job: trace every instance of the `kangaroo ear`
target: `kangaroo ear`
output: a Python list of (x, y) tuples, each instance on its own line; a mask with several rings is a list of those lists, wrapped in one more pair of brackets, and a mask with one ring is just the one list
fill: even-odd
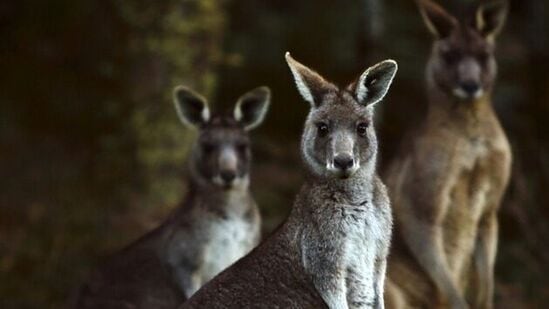
[(448, 13), (442, 7), (435, 3), (429, 0), (415, 0), (418, 6), (423, 19), (426, 25), (429, 30), (435, 37), (440, 38), (444, 38), (450, 35), (451, 31), (458, 25), (458, 20)]
[(316, 72), (303, 65), (292, 58), (288, 51), (285, 55), (286, 60), (294, 78), (298, 90), (304, 100), (308, 102), (313, 106), (318, 107), (321, 103), (324, 95), (332, 91), (338, 91), (336, 86), (328, 82)]
[(237, 102), (234, 111), (234, 116), (235, 120), (243, 124), (245, 130), (252, 130), (261, 124), (264, 119), (269, 107), (271, 94), (268, 87), (259, 87), (241, 96)]
[(478, 8), (476, 12), (475, 27), (484, 37), (494, 39), (499, 33), (503, 27), (505, 22), (508, 10), (508, 1), (492, 1), (490, 2), (481, 4)]
[(398, 66), (394, 60), (385, 60), (367, 69), (358, 79), (358, 80), (347, 87), (349, 91), (353, 92), (358, 102), (364, 106), (375, 104), (383, 99), (387, 92), (396, 74)]
[(186, 87), (182, 86), (179, 86), (174, 89), (173, 98), (177, 113), (182, 123), (190, 127), (198, 127), (208, 122), (210, 117), (210, 112), (205, 98)]

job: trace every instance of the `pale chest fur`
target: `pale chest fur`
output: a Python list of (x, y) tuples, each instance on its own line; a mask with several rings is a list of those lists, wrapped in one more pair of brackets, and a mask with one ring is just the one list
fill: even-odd
[(171, 268), (177, 282), (188, 297), (219, 273), (253, 249), (259, 240), (260, 226), (260, 221), (255, 203), (245, 194), (235, 194), (224, 196), (222, 200), (211, 197), (196, 199), (191, 210), (181, 216), (171, 230), (166, 233), (166, 245), (162, 251), (165, 261)]
[[(332, 219), (339, 217), (341, 224), (339, 227), (340, 231), (341, 241), (344, 246), (344, 251), (347, 256), (345, 260), (351, 263), (355, 263), (371, 269), (370, 261), (372, 261), (377, 253), (385, 249), (385, 240), (389, 237), (390, 231), (390, 223), (388, 219), (369, 202), (365, 206), (347, 205), (338, 205), (338, 209)], [(371, 270), (365, 268), (364, 270), (370, 272)]]
[(479, 222), (486, 213), (499, 207), (499, 199), (503, 192), (509, 176), (510, 162), (510, 151), (508, 142), (503, 132), (489, 136), (467, 137), (461, 137), (455, 145), (453, 177), (449, 180), (447, 189), (448, 208), (445, 223), (445, 245), (449, 258), (449, 265), (456, 275), (466, 273), (469, 257), (474, 249)]
[(494, 191), (503, 190), (502, 185), (507, 182), (510, 165), (510, 150), (506, 137), (502, 134), (493, 136), (482, 136), (471, 138), (461, 138), (455, 145), (455, 153), (451, 156), (453, 157), (454, 165), (452, 176), (448, 184), (450, 188), (449, 193), (450, 205), (455, 204), (456, 207), (460, 206), (469, 216), (475, 223), (479, 219), (490, 203), (491, 197)]
[(352, 206), (345, 205), (343, 209), (349, 208), (349, 214), (343, 220), (343, 229), (346, 236), (343, 241), (342, 256), (343, 254), (343, 266), (347, 269), (352, 271), (347, 274), (347, 280), (348, 284), (347, 289), (348, 299), (354, 299), (358, 293), (364, 302), (374, 302), (375, 294), (376, 275), (379, 265), (379, 260), (384, 259), (388, 251), (391, 228), (390, 218), (388, 218), (382, 213), (376, 210), (370, 203), (362, 214), (362, 216), (358, 216), (353, 214)]
[(254, 247), (259, 231), (259, 227), (240, 217), (229, 217), (210, 221), (207, 228), (203, 232), (207, 234), (207, 241), (204, 245), (203, 252), (203, 262), (201, 276), (204, 282), (208, 281), (220, 272), (245, 255)]
[[(380, 267), (379, 262), (385, 259), (388, 251), (392, 222), (390, 214), (389, 205), (375, 205), (370, 199), (356, 204), (342, 203), (326, 204), (325, 200), (321, 208), (315, 209), (311, 218), (303, 231), (305, 240), (302, 244), (302, 251), (310, 253), (304, 257), (304, 265), (309, 273), (321, 273), (326, 272), (325, 267), (317, 265), (315, 260), (326, 259), (326, 263), (331, 264), (328, 268), (334, 269), (335, 272), (343, 274), (342, 286), (337, 287), (345, 293), (348, 304), (373, 304), (376, 300), (376, 284), (378, 284)], [(309, 252), (317, 252), (321, 254), (329, 253), (329, 255), (317, 256)], [(325, 274), (330, 277), (336, 274)]]

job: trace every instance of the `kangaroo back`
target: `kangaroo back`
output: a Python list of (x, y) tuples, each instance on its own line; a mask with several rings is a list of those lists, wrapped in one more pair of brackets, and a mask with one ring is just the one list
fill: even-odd
[(377, 141), (373, 125), (373, 108), (385, 95), (396, 72), (396, 62), (384, 61), (366, 70), (356, 81), (342, 90), (323, 79), (320, 75), (297, 62), (287, 54), (286, 58), (302, 97), (311, 104), (311, 110), (307, 118), (301, 144), (301, 150), (308, 177), (296, 198), (291, 214), (283, 225), (255, 250), (212, 280), (192, 297), (182, 308), (240, 308), (247, 307), (270, 308), (348, 308), (383, 307), (383, 287), (386, 260), (391, 232), (391, 217), (389, 204), (385, 188), (376, 175), (375, 168)]

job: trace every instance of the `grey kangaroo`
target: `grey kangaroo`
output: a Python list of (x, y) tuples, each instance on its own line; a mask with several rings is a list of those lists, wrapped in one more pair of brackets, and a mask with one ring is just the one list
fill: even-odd
[(307, 171), (307, 179), (297, 196), (290, 215), (277, 231), (248, 255), (223, 272), (198, 291), (182, 308), (384, 308), (383, 289), (392, 224), (391, 210), (385, 187), (376, 174), (377, 140), (373, 125), (374, 106), (385, 96), (398, 67), (392, 59), (382, 62), (366, 70), (356, 81), (344, 89), (340, 89), (286, 54), (286, 58), (300, 93), (305, 100), (311, 104), (311, 109), (306, 121), (301, 143), (301, 152)]
[(211, 114), (205, 99), (189, 89), (181, 86), (175, 89), (174, 98), (176, 109), (181, 121), (189, 127), (198, 129), (198, 138), (193, 147), (189, 160), (190, 175), (189, 192), (179, 208), (161, 225), (106, 261), (81, 290), (76, 307), (81, 308), (175, 308), (217, 274), (250, 251), (260, 240), (260, 217), (258, 209), (248, 189), (251, 155), (248, 131), (258, 126), (263, 120), (269, 106), (270, 92), (265, 86), (246, 93), (238, 101), (231, 115)]
[(393, 204), (395, 220), (394, 246), (389, 261), (387, 287), (387, 303), (390, 308), (493, 308), (494, 266), (497, 248), (498, 228), (497, 212), (510, 176), (511, 153), (509, 144), (491, 104), (491, 96), (496, 74), (496, 62), (494, 57), (495, 39), (503, 25), (507, 10), (505, 1), (485, 2), (478, 7), (471, 21), (459, 21), (433, 2), (422, 0), (418, 4), (425, 23), (435, 38), (426, 71), (428, 102), (428, 113), (420, 128), (408, 137), (395, 161), (390, 166), (386, 179)]

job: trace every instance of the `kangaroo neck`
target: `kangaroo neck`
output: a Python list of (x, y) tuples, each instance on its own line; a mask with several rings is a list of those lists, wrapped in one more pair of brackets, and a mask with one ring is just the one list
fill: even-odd
[(345, 179), (339, 178), (329, 178), (310, 175), (307, 178), (303, 187), (305, 191), (310, 191), (307, 193), (312, 193), (311, 198), (322, 198), (328, 196), (338, 202), (355, 204), (365, 202), (363, 201), (371, 197), (371, 193), (373, 190), (373, 179), (375, 175), (372, 168), (365, 166), (359, 169), (350, 177)]

